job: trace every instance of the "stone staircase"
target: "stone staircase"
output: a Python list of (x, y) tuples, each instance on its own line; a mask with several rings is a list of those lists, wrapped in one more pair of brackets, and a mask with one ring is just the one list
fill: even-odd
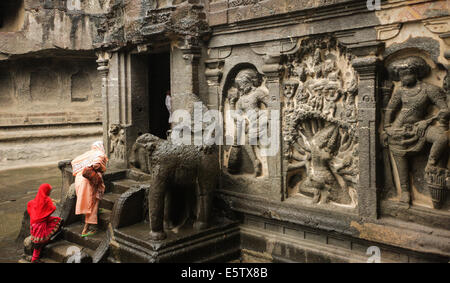
[[(122, 174), (124, 178), (113, 181), (107, 181), (105, 178), (105, 184), (106, 188), (104, 196), (99, 205), (98, 223), (97, 232), (95, 235), (87, 237), (81, 237), (81, 232), (84, 225), (84, 216), (76, 222), (64, 226), (60, 235), (50, 243), (46, 245), (41, 253), (41, 261), (45, 263), (60, 263), (73, 262), (78, 260), (83, 263), (88, 263), (93, 261), (94, 255), (103, 241), (107, 240), (107, 230), (110, 223), (113, 208), (120, 196), (134, 186), (142, 184), (143, 183), (132, 179), (126, 174)], [(27, 255), (19, 262), (23, 263), (31, 261), (31, 255)], [(79, 258), (73, 255), (79, 251)]]

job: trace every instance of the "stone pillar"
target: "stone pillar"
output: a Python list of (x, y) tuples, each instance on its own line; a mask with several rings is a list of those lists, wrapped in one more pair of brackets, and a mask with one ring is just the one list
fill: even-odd
[(205, 60), (206, 69), (205, 74), (207, 79), (208, 87), (208, 109), (214, 109), (219, 110), (220, 104), (220, 84), (223, 74), (222, 69), (224, 64), (224, 60), (218, 59)]
[(182, 53), (182, 57), (185, 61), (185, 65), (184, 72), (187, 78), (184, 82), (184, 85), (186, 89), (185, 92), (189, 92), (194, 94), (199, 95), (199, 81), (198, 74), (199, 76), (198, 69), (199, 61), (201, 57), (201, 48), (198, 43), (198, 38), (189, 37), (185, 39), (184, 44), (180, 49)]
[(379, 108), (377, 104), (378, 81), (377, 76), (379, 61), (377, 57), (373, 55), (363, 56), (370, 52), (362, 52), (352, 61), (352, 65), (358, 74), (359, 78), (358, 91), (359, 100), (358, 104), (359, 154), (359, 167), (360, 171), (359, 176), (358, 199), (359, 215), (362, 217), (376, 219), (378, 215), (377, 209), (378, 205), (377, 192), (378, 192), (377, 175), (377, 152), (378, 146), (377, 129), (379, 124), (378, 117)]
[[(283, 188), (282, 168), (281, 169), (282, 159), (282, 148), (281, 125), (282, 118), (281, 115), (281, 73), (283, 68), (281, 64), (281, 54), (267, 54), (263, 56), (264, 63), (262, 70), (266, 78), (266, 87), (269, 89), (270, 105), (267, 107), (271, 110), (277, 110), (279, 113), (278, 131), (274, 131), (269, 133), (271, 135), (277, 134), (278, 145), (277, 149), (278, 151), (276, 155), (267, 157), (268, 167), (268, 177), (274, 180), (273, 188)], [(281, 193), (281, 200), (284, 200), (284, 189), (280, 192), (271, 192), (275, 194)]]
[(98, 58), (97, 61), (98, 67), (97, 69), (100, 74), (102, 82), (101, 95), (101, 101), (103, 108), (103, 115), (102, 119), (103, 131), (103, 141), (105, 150), (109, 158), (109, 147), (110, 149), (109, 142), (108, 134), (109, 124), (109, 101), (108, 97), (109, 79), (109, 61), (111, 57), (110, 53), (104, 51), (100, 51), (96, 53)]

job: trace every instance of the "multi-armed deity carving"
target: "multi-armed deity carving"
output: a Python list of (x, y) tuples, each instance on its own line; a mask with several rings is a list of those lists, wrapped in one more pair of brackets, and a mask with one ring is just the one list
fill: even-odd
[[(237, 146), (239, 141), (235, 140), (229, 154), (228, 168), (230, 172), (237, 173), (240, 161), (239, 156), (241, 156), (243, 151), (247, 154), (253, 166), (255, 176), (262, 176), (262, 164), (258, 153), (259, 147), (256, 140), (262, 129), (258, 129), (258, 122), (260, 118), (260, 109), (269, 107), (269, 94), (267, 88), (262, 86), (261, 77), (255, 69), (251, 68), (244, 68), (238, 72), (234, 80), (234, 85), (228, 90), (227, 99), (231, 114), (230, 118), (238, 121), (239, 117), (243, 117), (243, 123), (236, 123), (236, 131), (233, 136), (239, 138), (239, 133), (245, 133), (244, 137), (250, 139)], [(245, 127), (243, 130), (241, 127)]]
[[(434, 207), (439, 208), (445, 199), (446, 185), (449, 174), (447, 169), (448, 149), (448, 121), (450, 112), (447, 103), (447, 96), (444, 89), (422, 81), (431, 74), (431, 68), (424, 59), (418, 56), (411, 56), (392, 61), (388, 66), (389, 78), (396, 83), (385, 112), (382, 136), (385, 144), (389, 149), (395, 162), (394, 168), (397, 172), (400, 189), (400, 201), (409, 204), (411, 200), (410, 167), (412, 157), (424, 152), (426, 144), (430, 143), (431, 147), (425, 169), (425, 185), (429, 189)], [(435, 107), (436, 111), (430, 111), (431, 106)]]
[(356, 196), (356, 187), (359, 175), (358, 166), (358, 145), (356, 129), (357, 119), (357, 77), (350, 64), (349, 55), (334, 40), (326, 39), (311, 39), (302, 41), (301, 48), (297, 53), (286, 56), (286, 73), (283, 80), (283, 128), (285, 168), (288, 188), (288, 196), (300, 196), (310, 198), (313, 203), (324, 203), (331, 202), (335, 204), (350, 207), (355, 207), (357, 203)]

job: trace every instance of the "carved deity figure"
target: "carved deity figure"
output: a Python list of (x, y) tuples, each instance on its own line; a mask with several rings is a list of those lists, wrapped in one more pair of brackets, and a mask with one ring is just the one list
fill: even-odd
[[(447, 160), (448, 138), (447, 134), (449, 113), (445, 92), (441, 88), (421, 81), (430, 74), (430, 66), (420, 57), (414, 56), (396, 60), (387, 67), (394, 80), (402, 82), (394, 91), (387, 106), (384, 123), (384, 141), (392, 153), (397, 166), (401, 190), (400, 201), (409, 204), (411, 200), (408, 157), (421, 152), (426, 142), (432, 144), (425, 171), (427, 184), (432, 186), (433, 179), (444, 179), (446, 178), (433, 178), (434, 172), (442, 172), (447, 170), (436, 170), (446, 167)], [(427, 119), (427, 110), (432, 104), (439, 109), (438, 113)], [(438, 207), (439, 203), (433, 199), (434, 206)], [(445, 186), (443, 181), (441, 186)]]
[[(288, 109), (292, 109), (293, 107), (292, 98), (296, 95), (297, 91), (297, 89), (302, 89), (302, 83), (294, 80), (290, 80), (292, 81), (288, 81), (284, 82), (283, 90), (284, 95), (287, 99), (286, 105)], [(300, 88), (299, 86), (300, 84)]]
[(111, 143), (110, 153), (113, 154), (114, 158), (118, 160), (124, 160), (125, 158), (125, 130), (119, 125), (115, 124), (111, 126), (109, 131)]
[[(355, 130), (357, 126), (357, 78), (344, 49), (339, 49), (334, 41), (327, 41), (307, 40), (302, 42), (303, 47), (296, 56), (287, 57), (287, 75), (283, 82), (284, 97), (286, 102), (283, 106), (283, 138), (285, 145), (283, 149), (286, 162), (286, 183), (288, 187), (288, 194), (298, 194), (302, 197), (310, 198), (313, 204), (330, 204), (348, 208), (355, 208), (357, 204), (357, 185), (359, 178), (359, 164), (358, 139)], [(289, 85), (295, 81), (299, 85), (291, 102)]]
[(314, 194), (313, 195), (313, 203), (326, 203), (328, 199), (328, 196), (332, 190), (339, 186), (335, 177), (330, 169), (330, 162), (333, 158), (337, 147), (338, 139), (338, 127), (332, 124), (322, 129), (310, 140), (310, 155), (311, 161), (308, 170), (308, 177), (300, 186), (300, 191)]
[[(257, 72), (253, 69), (244, 69), (237, 74), (235, 80), (235, 85), (237, 89), (237, 97), (233, 99), (230, 99), (230, 105), (232, 110), (236, 110), (245, 116), (245, 135), (251, 137), (257, 137), (258, 134), (250, 131), (257, 131), (258, 126), (250, 123), (258, 123), (258, 110), (260, 110), (263, 104), (266, 108), (269, 104), (269, 95), (267, 91), (260, 87), (259, 77)], [(248, 155), (252, 162), (256, 176), (260, 176), (262, 173), (262, 163), (256, 155), (256, 142), (250, 142), (250, 144), (246, 142), (243, 146), (244, 149)], [(241, 133), (240, 123), (238, 123), (238, 133)]]
[(336, 103), (337, 101), (341, 96), (342, 91), (340, 82), (336, 80), (332, 80), (334, 81), (329, 81), (323, 90), (324, 94), (325, 101), (324, 102), (324, 109), (323, 113), (326, 115), (331, 114), (332, 118), (333, 117), (335, 116), (336, 108), (337, 108)]

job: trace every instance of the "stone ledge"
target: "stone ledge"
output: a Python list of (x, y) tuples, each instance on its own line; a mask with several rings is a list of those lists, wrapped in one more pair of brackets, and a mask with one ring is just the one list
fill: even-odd
[[(272, 260), (272, 262), (366, 262), (368, 258), (367, 251), (369, 247), (374, 246), (380, 248), (382, 262), (448, 262), (448, 257), (418, 252), (405, 249), (384, 244), (341, 235), (337, 233), (301, 226), (295, 226), (277, 221), (272, 221), (261, 218), (246, 215), (241, 230), (241, 247), (242, 251), (249, 250), (256, 254), (254, 256)], [(278, 226), (278, 230), (272, 229)]]
[(0, 142), (7, 142), (22, 141), (34, 139), (60, 138), (81, 137), (100, 136), (103, 132), (102, 126), (90, 126), (88, 127), (83, 127), (64, 129), (51, 129), (28, 130), (20, 129), (16, 131), (3, 131), (0, 127)]
[(251, 196), (224, 194), (223, 191), (219, 197), (225, 201), (232, 210), (241, 214), (260, 217), (269, 223), (276, 223), (270, 226), (271, 231), (281, 231), (283, 224), (294, 228), (303, 226), (311, 229), (317, 229), (325, 233), (334, 233), (345, 237), (349, 237), (401, 249), (407, 250), (411, 253), (417, 253), (421, 254), (428, 253), (436, 257), (443, 257), (450, 258), (450, 252), (448, 244), (450, 237), (450, 233), (446, 230), (429, 227), (389, 218), (385, 218), (374, 220), (362, 218), (357, 216), (317, 209), (313, 210), (302, 207), (294, 207), (283, 202), (277, 202), (258, 199)]

